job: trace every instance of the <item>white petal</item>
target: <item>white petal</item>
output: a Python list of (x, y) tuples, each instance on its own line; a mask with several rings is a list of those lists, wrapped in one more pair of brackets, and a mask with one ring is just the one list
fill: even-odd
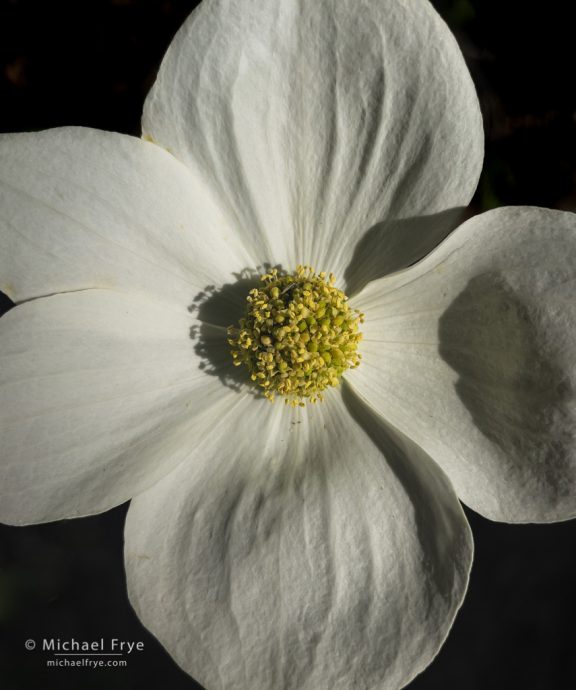
[(131, 501), (125, 532), (125, 551), (129, 596), (140, 617), (184, 669), (211, 690), (234, 689), (314, 690), (397, 689), (409, 681), (430, 662), (447, 634), (466, 588), (472, 553), (470, 530), (452, 488), (435, 464), (403, 437), (386, 429), (350, 391), (335, 391), (323, 405), (300, 412), (254, 399), (246, 400), (195, 449), (202, 462), (186, 463), (148, 492)]
[(362, 365), (349, 377), (356, 389), (378, 412), (415, 441), (440, 464), (454, 484), (460, 498), (471, 507), (489, 518), (513, 522), (562, 520), (576, 515), (576, 295), (576, 215), (542, 209), (518, 207), (490, 211), (467, 222), (421, 263), (397, 275), (371, 284), (358, 296), (355, 304), (366, 312)]
[(192, 452), (198, 433), (206, 428), (205, 419), (220, 412), (235, 395), (204, 369), (189, 334), (193, 318), (184, 311), (171, 310), (165, 304), (111, 291), (89, 290), (39, 299), (14, 308), (0, 319), (0, 521), (15, 524), (40, 522), (101, 512), (121, 503), (156, 482)]
[[(143, 131), (209, 180), (256, 257), (289, 266), (304, 262), (343, 275), (358, 240), (379, 221), (433, 215), (469, 203), (480, 173), (483, 155), (483, 132), (479, 108), (473, 85), (455, 40), (429, 3), (418, 0), (243, 0), (211, 0), (202, 3), (180, 30), (167, 53), (144, 109)], [(386, 244), (382, 236), (390, 234), (390, 243), (397, 247), (406, 225), (387, 223), (373, 230), (369, 243)], [(403, 261), (419, 259), (406, 246)]]
[(42, 132), (0, 136), (0, 290), (16, 301), (67, 291), (89, 288), (127, 288), (189, 305), (201, 289), (214, 282), (225, 282), (232, 273), (252, 264), (228, 230), (221, 213), (210, 201), (198, 178), (159, 147), (132, 137), (82, 128), (65, 128)]

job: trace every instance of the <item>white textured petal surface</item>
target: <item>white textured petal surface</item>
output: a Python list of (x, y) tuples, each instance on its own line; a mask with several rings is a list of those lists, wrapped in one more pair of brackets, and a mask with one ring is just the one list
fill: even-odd
[(14, 308), (0, 319), (0, 521), (15, 524), (35, 523), (101, 512), (121, 503), (156, 482), (193, 451), (199, 434), (204, 434), (235, 394), (221, 385), (218, 378), (199, 368), (202, 362), (189, 335), (193, 319), (185, 310), (170, 309), (165, 304), (108, 290), (89, 290), (35, 300)]
[(184, 465), (156, 486), (131, 502), (125, 530), (125, 552), (129, 597), (141, 620), (161, 641), (178, 663), (209, 690), (338, 690), (399, 689), (430, 662), (446, 636), (466, 588), (473, 547), (468, 525), (450, 484), (432, 460), (400, 435), (394, 435), (348, 390), (332, 392), (324, 404), (297, 411), (245, 397), (195, 450), (202, 461)]
[(454, 484), (460, 498), (471, 507), (491, 519), (515, 522), (563, 520), (576, 514), (576, 214), (533, 208), (518, 207), (495, 210), (469, 220), (423, 261), (404, 272), (370, 284), (354, 302), (367, 313), (362, 348), (364, 363), (349, 377), (355, 388), (379, 413), (414, 440), (441, 465)]
[[(305, 262), (343, 276), (359, 240), (380, 221), (433, 215), (468, 203), (476, 187), (483, 159), (483, 129), (475, 90), (454, 37), (427, 1), (411, 0), (207, 0), (190, 17), (171, 44), (144, 109), (143, 132), (168, 149), (210, 183), (255, 257), (288, 267)], [(372, 232), (371, 243), (385, 245), (382, 235), (401, 233), (407, 226), (386, 222)], [(398, 237), (389, 239), (397, 248)]]
[(83, 128), (63, 128), (41, 132), (0, 136), (0, 289), (16, 302), (50, 294), (88, 288), (126, 288), (187, 305), (206, 285), (225, 280), (248, 265), (245, 254), (198, 178), (172, 156), (157, 146), (133, 137)]

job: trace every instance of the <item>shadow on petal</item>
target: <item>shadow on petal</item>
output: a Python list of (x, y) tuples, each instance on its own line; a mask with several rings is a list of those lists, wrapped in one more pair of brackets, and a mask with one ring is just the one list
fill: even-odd
[(511, 463), (522, 466), (527, 481), (545, 481), (560, 491), (558, 466), (566, 464), (566, 448), (570, 446), (572, 437), (569, 405), (574, 393), (566, 372), (554, 359), (552, 333), (545, 333), (546, 325), (541, 312), (520, 297), (501, 273), (491, 272), (474, 277), (446, 310), (439, 322), (439, 354), (460, 377), (455, 385), (456, 393), (470, 414), (474, 423), (481, 433), (500, 449)]
[(453, 544), (460, 538), (454, 531), (454, 524), (467, 525), (462, 514), (455, 522), (453, 510), (460, 505), (454, 495), (454, 501), (445, 501), (447, 491), (451, 489), (447, 480), (427, 454), (413, 442), (400, 432), (388, 426), (384, 420), (359, 398), (350, 386), (344, 382), (342, 389), (343, 400), (351, 416), (363, 429), (382, 453), (387, 463), (403, 487), (413, 506), (415, 523), (424, 558), (430, 570), (430, 575), (443, 596), (449, 597), (453, 590), (455, 575), (455, 565), (453, 561)]
[[(235, 280), (218, 287), (210, 285), (196, 295), (188, 309), (198, 320), (190, 329), (190, 337), (195, 343), (195, 352), (201, 359), (200, 367), (204, 373), (218, 377), (223, 385), (234, 391), (252, 394), (256, 397), (263, 397), (261, 390), (252, 383), (245, 366), (233, 366), (227, 332), (228, 326), (237, 326), (240, 319), (244, 316), (246, 308), (246, 298), (250, 290), (260, 284), (260, 276), (273, 268), (270, 264), (265, 264), (254, 269), (248, 268), (233, 274)], [(282, 266), (273, 267), (282, 270)]]
[(385, 221), (379, 223), (368, 229), (355, 248), (353, 256), (344, 274), (346, 293), (350, 296), (357, 293), (369, 282), (408, 267), (422, 258), (432, 250), (463, 221), (465, 208), (457, 207), (432, 215)]
[(0, 317), (6, 313), (15, 306), (14, 304), (4, 293), (0, 292)]

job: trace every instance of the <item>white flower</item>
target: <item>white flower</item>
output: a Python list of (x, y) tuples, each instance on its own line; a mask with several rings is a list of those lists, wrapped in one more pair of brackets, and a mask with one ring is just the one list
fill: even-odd
[[(562, 520), (576, 515), (574, 435), (576, 223), (574, 215), (534, 208), (504, 208), (469, 220), (441, 242), (474, 192), (482, 163), (483, 135), (476, 95), (456, 43), (433, 9), (421, 0), (207, 0), (185, 23), (170, 48), (144, 110), (143, 133), (152, 143), (110, 133), (72, 128), (0, 137), (0, 288), (19, 305), (0, 320), (1, 520), (14, 525), (94, 514), (132, 499), (125, 532), (128, 590), (135, 611), (181, 666), (211, 690), (235, 688), (312, 690), (401, 688), (431, 661), (447, 634), (466, 589), (472, 554), (472, 538), (457, 497), (486, 517), (513, 522)], [(337, 274), (356, 308), (364, 312), (362, 363), (319, 403), (294, 410), (258, 397), (239, 379), (226, 343), (226, 326), (241, 307), (245, 271), (279, 264), (291, 271), (300, 263)]]

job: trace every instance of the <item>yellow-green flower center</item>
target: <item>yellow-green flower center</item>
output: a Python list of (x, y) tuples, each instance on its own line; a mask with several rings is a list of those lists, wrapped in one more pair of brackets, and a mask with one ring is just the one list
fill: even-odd
[(304, 406), (305, 402), (322, 401), (325, 388), (338, 385), (340, 377), (347, 369), (359, 366), (361, 355), (356, 352), (362, 336), (357, 327), (363, 322), (363, 314), (348, 307), (346, 295), (334, 286), (335, 278), (322, 272), (317, 275), (310, 266), (298, 266), (294, 274), (286, 274), (274, 269), (260, 278), (262, 285), (249, 291), (246, 312), (238, 326), (229, 326), (228, 333), (232, 356), (236, 366), (246, 365), (253, 382), (262, 388), (266, 397), (273, 402), (275, 395), (283, 396), (287, 405)]

